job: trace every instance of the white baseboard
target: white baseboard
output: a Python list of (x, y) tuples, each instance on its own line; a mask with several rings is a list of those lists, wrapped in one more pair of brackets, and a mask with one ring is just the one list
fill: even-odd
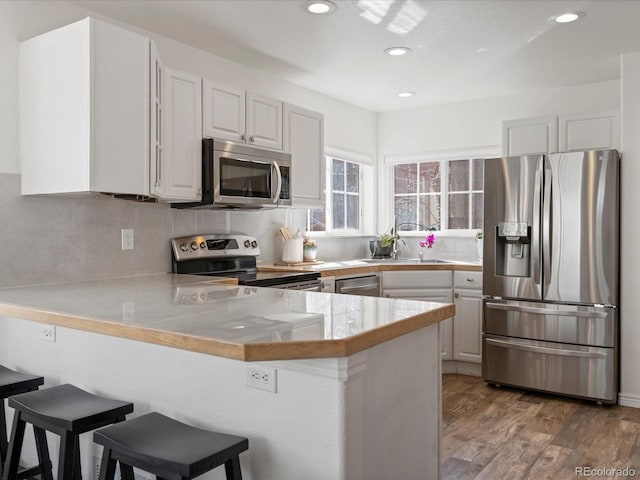
[(480, 377), (482, 376), (481, 369), (481, 364), (476, 364), (467, 362), (455, 361), (442, 361), (442, 373), (445, 374), (455, 373), (473, 376)]
[(636, 408), (640, 408), (640, 395), (634, 394), (629, 394), (619, 393), (618, 398), (618, 403), (623, 406), (631, 407)]

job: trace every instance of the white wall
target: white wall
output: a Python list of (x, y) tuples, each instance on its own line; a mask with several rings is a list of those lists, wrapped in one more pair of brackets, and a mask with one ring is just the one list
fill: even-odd
[[(0, 148), (0, 221), (2, 225), (2, 248), (0, 252), (0, 286), (16, 285), (165, 272), (170, 270), (169, 238), (176, 236), (214, 232), (241, 232), (257, 237), (262, 245), (261, 261), (272, 263), (278, 255), (277, 229), (282, 223), (295, 229), (304, 227), (304, 210), (275, 210), (245, 213), (228, 213), (205, 211), (176, 211), (163, 204), (143, 205), (113, 199), (89, 197), (21, 197), (19, 193), (18, 110), (18, 45), (20, 41), (80, 19), (92, 13), (82, 8), (65, 2), (53, 1), (1, 1), (0, 7)], [(376, 139), (376, 115), (363, 109), (285, 82), (264, 73), (160, 36), (151, 35), (156, 42), (162, 60), (168, 66), (181, 69), (297, 104), (325, 114), (325, 130), (326, 144), (343, 150), (366, 153), (375, 157)], [(136, 248), (132, 251), (120, 251), (120, 232), (121, 228), (134, 228)], [(351, 247), (357, 249), (364, 240), (358, 239), (350, 242)]]
[(637, 371), (640, 360), (640, 323), (637, 316), (640, 311), (640, 298), (638, 294), (640, 290), (640, 227), (637, 211), (640, 200), (640, 191), (638, 187), (640, 178), (640, 52), (622, 56), (622, 108), (621, 115), (622, 122), (621, 203), (621, 303), (620, 307), (621, 327), (621, 403), (640, 408), (640, 376)]
[(378, 113), (378, 156), (381, 160), (385, 154), (405, 154), (436, 150), (467, 148), (501, 144), (502, 121), (521, 118), (528, 118), (551, 115), (586, 113), (620, 109), (620, 89), (618, 80), (569, 87), (541, 90), (524, 95), (498, 97), (405, 111)]

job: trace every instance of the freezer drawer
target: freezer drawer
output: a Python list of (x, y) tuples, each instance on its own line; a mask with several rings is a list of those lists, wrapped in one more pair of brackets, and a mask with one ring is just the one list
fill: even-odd
[(483, 335), (483, 379), (487, 382), (514, 386), (592, 399), (608, 403), (615, 403), (617, 399), (617, 368), (616, 353), (613, 348), (588, 347), (549, 342), (527, 340), (491, 335)]
[(483, 333), (537, 340), (605, 347), (614, 347), (617, 343), (618, 330), (616, 308), (606, 307), (581, 306), (485, 299), (483, 306)]

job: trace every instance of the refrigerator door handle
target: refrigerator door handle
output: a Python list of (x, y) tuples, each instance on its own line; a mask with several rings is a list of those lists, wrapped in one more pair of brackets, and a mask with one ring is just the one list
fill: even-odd
[(540, 271), (540, 247), (539, 243), (540, 239), (540, 212), (541, 204), (540, 200), (541, 188), (541, 171), (539, 167), (535, 173), (534, 188), (533, 211), (533, 227), (531, 245), (533, 268), (533, 280), (536, 285), (540, 285), (541, 278)]
[(591, 358), (606, 358), (606, 353), (595, 351), (583, 351), (554, 348), (530, 345), (523, 344), (507, 341), (490, 338), (485, 338), (486, 344), (500, 347), (550, 355), (565, 356)]
[(543, 308), (530, 307), (496, 303), (491, 302), (487, 302), (486, 307), (490, 309), (528, 313), (558, 316), (576, 317), (599, 318), (605, 318), (609, 315), (606, 312), (570, 310), (555, 310)]
[[(552, 171), (549, 167), (545, 169), (543, 203), (543, 217), (542, 240), (543, 272), (546, 284), (550, 284), (551, 274), (551, 256), (552, 214), (551, 210), (552, 194)], [(546, 292), (543, 292), (543, 299), (544, 296)]]

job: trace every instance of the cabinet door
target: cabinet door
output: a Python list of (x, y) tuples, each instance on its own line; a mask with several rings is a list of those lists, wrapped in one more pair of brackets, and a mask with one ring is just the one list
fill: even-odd
[[(420, 290), (410, 289), (387, 289), (383, 291), (383, 297), (388, 298), (396, 298), (443, 303), (453, 303), (452, 292), (450, 289), (424, 289)], [(453, 349), (453, 318), (449, 318), (439, 323), (439, 335), (442, 360), (454, 360)]]
[(481, 363), (481, 316), (482, 292), (478, 290), (455, 289), (454, 300), (456, 311), (454, 318), (454, 359), (457, 360), (475, 363)]
[(559, 139), (560, 151), (575, 151), (595, 149), (600, 149), (619, 148), (620, 141), (619, 114), (616, 110), (612, 112), (604, 112), (592, 114), (588, 114), (565, 116), (560, 116), (559, 131)]
[(324, 115), (293, 105), (284, 103), (284, 150), (292, 155), (292, 202), (294, 206), (310, 206), (315, 207), (324, 206)]
[(201, 171), (202, 167), (201, 158), (202, 123), (201, 104), (201, 77), (171, 69), (165, 68), (164, 73), (164, 106), (165, 118), (164, 153), (157, 176), (158, 186), (155, 193), (161, 198), (176, 201), (187, 201), (200, 200), (201, 194)]
[(205, 79), (203, 82), (203, 137), (220, 138), (243, 143), (245, 142), (245, 91), (236, 89)]
[(546, 117), (503, 121), (502, 149), (505, 156), (515, 156), (528, 154), (547, 153), (553, 153), (558, 151), (558, 117)]
[(282, 150), (283, 144), (282, 132), (283, 128), (282, 120), (283, 116), (283, 103), (281, 101), (249, 92), (247, 92), (246, 97), (247, 106), (246, 119), (246, 143), (257, 146), (278, 150)]
[(164, 90), (163, 86), (164, 82), (164, 69), (161, 60), (153, 42), (150, 42), (150, 87), (149, 91), (150, 95), (150, 138), (150, 147), (149, 151), (150, 155), (150, 164), (151, 192), (157, 192), (160, 187), (160, 180), (159, 176), (164, 155), (163, 149), (164, 145)]

